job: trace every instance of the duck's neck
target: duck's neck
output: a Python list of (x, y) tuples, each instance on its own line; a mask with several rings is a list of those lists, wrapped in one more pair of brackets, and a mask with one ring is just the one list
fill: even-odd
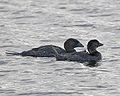
[(100, 53), (94, 48), (88, 48), (89, 54), (94, 56), (95, 55), (98, 53)]
[(64, 44), (64, 49), (65, 49), (67, 53), (75, 52), (75, 50), (72, 46), (71, 44), (67, 43)]
[(72, 48), (67, 48), (66, 51), (68, 53), (76, 52), (76, 50)]

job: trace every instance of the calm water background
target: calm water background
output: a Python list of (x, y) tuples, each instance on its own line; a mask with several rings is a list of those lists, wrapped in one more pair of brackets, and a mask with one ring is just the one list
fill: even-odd
[[(0, 0), (0, 96), (120, 96), (120, 0)], [(31, 57), (11, 56), (6, 56), (5, 52), (10, 51), (15, 51), (19, 52), (43, 45), (52, 44), (63, 47), (63, 43), (66, 39), (71, 37), (76, 38), (86, 46), (87, 42), (91, 39), (95, 38), (101, 41), (105, 45), (98, 50), (103, 54), (103, 59), (100, 63), (100, 66), (91, 68), (83, 65), (83, 64), (75, 62), (60, 61), (56, 61), (55, 58), (35, 58)]]

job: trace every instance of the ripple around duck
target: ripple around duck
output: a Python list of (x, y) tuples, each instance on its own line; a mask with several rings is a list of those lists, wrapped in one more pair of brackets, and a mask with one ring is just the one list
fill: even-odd
[(106, 69), (100, 69), (96, 71), (107, 72), (112, 72)]
[(0, 48), (11, 47), (15, 48), (19, 48), (21, 46), (9, 45), (3, 45), (5, 46), (0, 46)]
[(66, 70), (70, 71), (73, 70), (82, 70), (86, 68), (62, 68), (60, 69), (55, 69), (55, 71), (59, 71)]

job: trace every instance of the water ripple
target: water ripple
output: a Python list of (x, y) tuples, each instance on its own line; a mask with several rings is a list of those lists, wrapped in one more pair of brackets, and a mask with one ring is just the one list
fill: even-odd
[(17, 95), (21, 95), (19, 96), (23, 95), (27, 96), (25, 95), (33, 95), (37, 94), (42, 95), (53, 95), (51, 94), (56, 95), (60, 95), (58, 94), (62, 95), (66, 95), (79, 94), (79, 95), (84, 93), (74, 92), (32, 92), (30, 93), (22, 93)]
[(15, 6), (19, 6), (19, 4), (17, 3), (5, 1), (0, 1), (0, 4), (5, 5), (10, 5)]
[(68, 71), (75, 70), (82, 70), (86, 68), (62, 68), (60, 69), (55, 69), (55, 71), (68, 70)]
[[(0, 42), (0, 47), (1, 51), (0, 58), (0, 91), (0, 95), (11, 96), (45, 96), (63, 96), (61, 95), (68, 96), (87, 96), (91, 95), (98, 96), (96, 95), (103, 96), (109, 95), (112, 96), (119, 96), (119, 92), (120, 86), (119, 87), (120, 77), (119, 75), (120, 63), (119, 55), (120, 43), (119, 33), (120, 29), (120, 13), (119, 15), (120, 7), (120, 0), (67, 0), (0, 0), (0, 26), (1, 30), (0, 35), (1, 35)], [(85, 64), (61, 61), (57, 63), (55, 58), (36, 58), (17, 56), (6, 56), (5, 51), (11, 50), (21, 52), (22, 50), (26, 50), (30, 47), (38, 46), (46, 44), (51, 44), (64, 47), (63, 43), (67, 38), (76, 38), (85, 44), (91, 39), (98, 39), (103, 42), (105, 46), (101, 47), (99, 51), (103, 54), (103, 58), (102, 62), (96, 63), (91, 63)], [(100, 67), (96, 67), (100, 65)]]
[(15, 93), (16, 90), (10, 89), (0, 89), (0, 93)]
[(68, 9), (66, 7), (62, 6), (63, 7), (59, 7), (59, 9)]
[(100, 69), (96, 71), (107, 72), (112, 72), (106, 69)]
[(111, 49), (120, 49), (120, 46), (116, 47), (111, 47)]
[(19, 10), (12, 13), (13, 14), (18, 14), (28, 11), (26, 10)]
[(102, 14), (98, 15), (89, 15), (89, 17), (106, 17), (114, 15), (115, 14)]
[(7, 64), (9, 62), (5, 61), (0, 61), (0, 65)]
[(11, 19), (26, 19), (35, 18), (35, 16), (22, 16), (18, 17), (10, 18)]
[(60, 25), (63, 27), (90, 27), (95, 28), (94, 24), (76, 24), (72, 25)]
[(74, 25), (72, 26), (83, 27), (94, 27), (94, 25), (92, 24), (76, 24), (78, 25)]
[(72, 9), (68, 11), (84, 11), (88, 9), (84, 8), (81, 8), (83, 9)]
[(1, 10), (0, 11), (1, 12), (9, 12), (9, 10), (5, 9)]
[(14, 72), (18, 72), (18, 70), (0, 70), (0, 74), (1, 72), (5, 73)]

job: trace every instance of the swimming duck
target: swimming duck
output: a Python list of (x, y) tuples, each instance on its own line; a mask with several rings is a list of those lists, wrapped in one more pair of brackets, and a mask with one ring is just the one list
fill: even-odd
[(75, 61), (83, 63), (84, 62), (96, 62), (102, 59), (101, 53), (96, 50), (98, 47), (102, 46), (104, 45), (97, 40), (95, 39), (92, 40), (90, 40), (87, 45), (88, 52), (84, 51), (80, 52), (75, 52), (71, 53), (61, 54), (57, 53), (57, 52), (53, 47), (53, 51), (54, 50), (56, 54), (55, 53), (56, 60), (63, 61), (67, 60), (68, 61)]
[(8, 52), (7, 54), (16, 55), (26, 56), (39, 57), (54, 57), (55, 55), (55, 50), (54, 52), (53, 47), (57, 52), (58, 54), (62, 54), (75, 52), (77, 51), (73, 48), (78, 47), (84, 47), (79, 41), (73, 38), (71, 38), (67, 39), (64, 43), (64, 47), (65, 49), (62, 48), (58, 46), (53, 45), (49, 45), (41, 46), (37, 48), (34, 48), (30, 50), (26, 51), (24, 51), (20, 53), (15, 52), (11, 53)]

